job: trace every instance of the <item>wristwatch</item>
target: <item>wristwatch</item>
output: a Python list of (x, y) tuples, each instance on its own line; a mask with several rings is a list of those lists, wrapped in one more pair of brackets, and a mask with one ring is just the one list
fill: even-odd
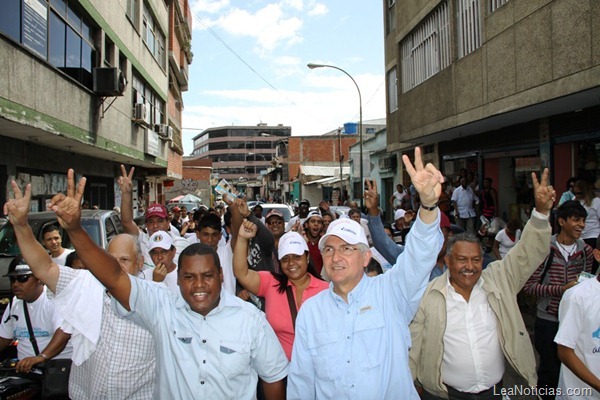
[(436, 209), (438, 206), (438, 204), (436, 203), (432, 206), (426, 206), (423, 204), (421, 204), (421, 208), (422, 208), (428, 211), (432, 211)]

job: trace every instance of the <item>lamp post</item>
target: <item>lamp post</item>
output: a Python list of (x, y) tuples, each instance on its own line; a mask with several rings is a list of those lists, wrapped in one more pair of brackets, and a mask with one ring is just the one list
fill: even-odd
[(355, 85), (358, 92), (359, 100), (359, 138), (360, 160), (359, 164), (360, 172), (359, 177), (360, 175), (360, 195), (359, 193), (360, 201), (360, 206), (362, 211), (364, 205), (363, 202), (363, 192), (364, 194), (363, 185), (363, 151), (362, 128), (362, 99), (360, 90), (358, 85), (352, 76), (347, 72), (343, 69), (336, 66), (331, 65), (310, 63), (306, 65), (309, 69), (322, 68), (332, 68), (340, 71), (349, 77)]

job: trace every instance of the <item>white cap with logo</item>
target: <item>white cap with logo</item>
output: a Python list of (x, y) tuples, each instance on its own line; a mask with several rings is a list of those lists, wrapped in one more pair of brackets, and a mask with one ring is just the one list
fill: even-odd
[(282, 236), (279, 240), (278, 255), (279, 261), (285, 256), (290, 254), (301, 255), (308, 251), (309, 251), (306, 241), (299, 233), (295, 232), (288, 232)]
[(167, 250), (170, 250), (173, 245), (173, 241), (169, 233), (162, 231), (157, 231), (150, 237), (149, 244), (149, 251), (154, 249), (159, 248)]
[(349, 218), (341, 218), (330, 223), (326, 233), (319, 241), (319, 249), (322, 250), (326, 243), (327, 239), (331, 236), (336, 236), (343, 240), (347, 243), (353, 245), (362, 243), (368, 246), (367, 238), (364, 230), (360, 224)]

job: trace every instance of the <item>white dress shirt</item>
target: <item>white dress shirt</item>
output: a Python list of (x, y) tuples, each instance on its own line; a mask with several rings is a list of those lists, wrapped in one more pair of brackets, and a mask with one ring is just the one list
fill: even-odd
[(496, 317), (488, 303), (486, 295), (482, 288), (484, 278), (480, 278), (473, 288), (468, 302), (459, 294), (455, 290), (450, 283), (448, 274), (446, 306), (447, 310), (447, 323), (444, 335), (444, 352), (442, 362), (442, 382), (462, 392), (477, 393), (488, 389), (501, 380), (504, 373), (504, 358), (499, 341)]

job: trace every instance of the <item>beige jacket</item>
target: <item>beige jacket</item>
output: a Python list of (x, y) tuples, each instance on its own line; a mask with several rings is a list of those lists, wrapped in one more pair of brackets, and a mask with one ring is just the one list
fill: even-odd
[[(533, 216), (527, 224), (520, 240), (504, 259), (493, 262), (482, 272), (483, 289), (487, 294), (487, 298), (491, 308), (495, 314), (500, 328), (499, 337), (504, 355), (512, 367), (534, 387), (537, 380), (535, 359), (532, 345), (518, 306), (516, 296), (531, 275), (549, 254), (551, 231), (548, 221)], [(414, 319), (410, 326), (412, 345), (409, 353), (412, 376), (428, 393), (444, 398), (448, 397), (446, 386), (442, 383), (441, 374), (442, 357), (444, 349), (443, 340), (446, 324), (446, 303), (448, 270), (443, 275), (429, 283)]]

